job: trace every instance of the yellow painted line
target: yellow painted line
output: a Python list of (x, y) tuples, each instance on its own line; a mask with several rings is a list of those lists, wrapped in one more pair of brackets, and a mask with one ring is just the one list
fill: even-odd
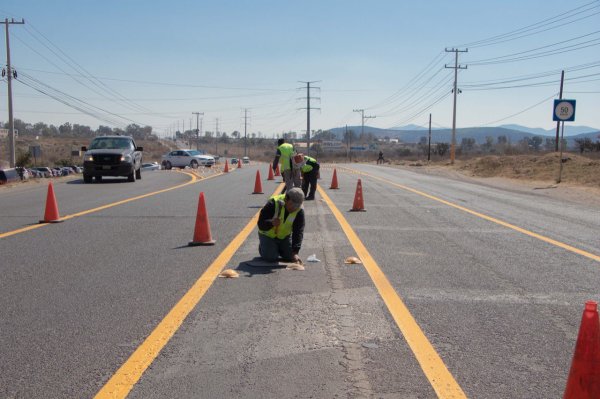
[[(192, 180), (182, 184), (165, 189), (130, 198), (120, 201), (108, 204), (95, 208), (62, 217), (60, 220), (63, 221), (82, 216), (120, 205), (130, 202), (181, 188), (195, 183), (199, 181), (199, 178), (192, 174), (185, 172), (178, 172), (190, 176)], [(42, 223), (29, 226), (23, 228), (0, 234), (0, 239), (15, 235), (35, 229), (46, 226), (51, 223)], [(221, 175), (217, 174), (213, 176), (201, 178), (203, 180), (209, 179)]]
[(331, 210), (362, 262), (383, 300), (414, 354), (422, 369), (439, 398), (466, 398), (465, 394), (448, 370), (444, 363), (427, 338), (385, 275), (374, 260), (365, 246), (341, 213), (322, 188), (318, 185), (319, 192)]
[(490, 216), (483, 214), (462, 206), (420, 191), (394, 182), (387, 179), (371, 175), (367, 173), (359, 171), (356, 171), (357, 173), (392, 185), (441, 203), (462, 211), (513, 230), (566, 250), (588, 258), (598, 262), (600, 262), (600, 256), (575, 247), (531, 231)]
[[(167, 344), (189, 314), (201, 300), (221, 271), (255, 227), (259, 216), (259, 210), (243, 229), (228, 245), (193, 285), (121, 367), (115, 373), (96, 395), (94, 399), (125, 398), (163, 348)], [(279, 192), (283, 187), (281, 183), (275, 192)]]

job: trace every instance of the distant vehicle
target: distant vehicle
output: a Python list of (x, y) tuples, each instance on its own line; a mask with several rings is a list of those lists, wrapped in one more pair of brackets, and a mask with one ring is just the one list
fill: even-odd
[(147, 171), (159, 170), (161, 169), (161, 165), (156, 162), (152, 162), (154, 163), (146, 163), (142, 164), (142, 170)]
[(46, 178), (54, 176), (51, 169), (47, 167), (35, 167), (31, 169), (34, 170), (38, 171), (41, 175), (41, 177), (45, 177)]
[(176, 150), (162, 156), (162, 161), (161, 163), (164, 169), (170, 169), (173, 167), (183, 168), (187, 166), (194, 168), (201, 166), (210, 167), (215, 164), (215, 157), (208, 155), (203, 155), (200, 151), (188, 149)]
[(83, 176), (84, 183), (91, 183), (93, 177), (97, 181), (101, 181), (103, 176), (123, 176), (127, 177), (129, 182), (135, 182), (136, 179), (141, 179), (142, 147), (137, 147), (132, 137), (124, 136), (100, 136), (93, 139), (89, 147), (82, 147), (81, 150), (84, 151)]
[(238, 159), (236, 158), (232, 158), (230, 162), (232, 165), (236, 165), (238, 163)]
[(20, 180), (20, 177), (18, 172), (17, 169), (13, 168), (8, 168), (10, 169), (0, 169), (0, 185)]
[(245, 156), (242, 159), (242, 163), (245, 164), (249, 164), (250, 162), (250, 161), (249, 157)]

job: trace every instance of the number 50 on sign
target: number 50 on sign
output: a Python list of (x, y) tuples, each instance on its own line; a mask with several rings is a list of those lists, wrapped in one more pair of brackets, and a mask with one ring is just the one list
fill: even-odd
[(576, 100), (559, 99), (555, 99), (554, 104), (553, 121), (575, 121), (575, 112)]

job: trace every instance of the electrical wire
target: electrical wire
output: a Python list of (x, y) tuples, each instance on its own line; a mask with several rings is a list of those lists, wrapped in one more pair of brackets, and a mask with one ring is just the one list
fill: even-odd
[[(574, 16), (593, 10), (599, 7), (598, 1), (596, 0), (564, 12), (562, 12), (554, 16), (518, 29), (484, 39), (459, 45), (453, 47), (466, 47), (471, 48), (487, 46), (514, 40), (533, 35), (570, 24), (592, 16), (598, 14), (596, 13), (550, 28), (538, 31), (535, 30), (573, 17)], [(524, 34), (524, 33), (529, 32), (531, 33)]]
[(482, 124), (479, 124), (479, 126), (486, 126), (500, 122), (514, 117), (524, 113), (544, 103), (553, 98), (558, 96), (559, 93), (554, 93), (550, 96), (545, 98), (541, 101), (518, 112), (497, 120)]

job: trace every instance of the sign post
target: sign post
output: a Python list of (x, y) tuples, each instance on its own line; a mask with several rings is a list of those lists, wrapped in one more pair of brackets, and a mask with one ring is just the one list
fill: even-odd
[(575, 114), (576, 100), (560, 99), (555, 99), (554, 104), (553, 121), (561, 122), (560, 152), (559, 161), (559, 172), (558, 177), (556, 182), (561, 183), (563, 164), (563, 158), (564, 136), (564, 121), (575, 121)]

